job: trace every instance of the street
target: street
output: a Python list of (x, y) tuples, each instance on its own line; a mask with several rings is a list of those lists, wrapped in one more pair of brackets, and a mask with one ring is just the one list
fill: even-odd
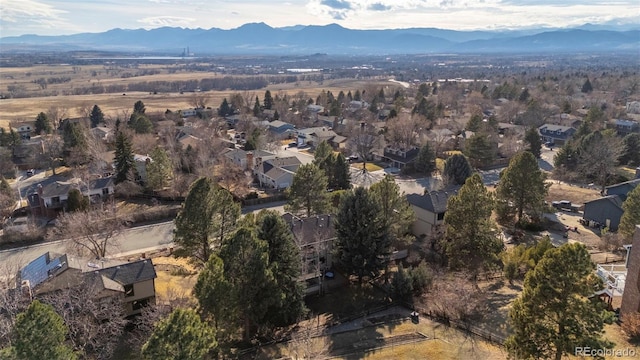
[[(126, 229), (115, 238), (114, 246), (108, 249), (109, 257), (119, 257), (136, 254), (146, 251), (168, 247), (173, 244), (173, 233), (174, 227), (173, 220), (160, 223), (130, 228)], [(11, 264), (12, 269), (17, 265), (23, 266), (39, 256), (49, 251), (61, 254), (68, 251), (66, 247), (69, 240), (60, 240), (58, 241), (50, 242), (23, 247), (0, 251), (0, 264)], [(253, 206), (241, 209), (243, 214), (250, 212), (257, 212), (263, 209), (269, 209), (284, 213), (284, 202), (271, 203)]]

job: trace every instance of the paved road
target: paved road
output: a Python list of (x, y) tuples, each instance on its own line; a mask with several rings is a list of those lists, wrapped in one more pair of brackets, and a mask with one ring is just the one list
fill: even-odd
[[(108, 253), (113, 257), (125, 256), (131, 254), (137, 254), (144, 251), (168, 247), (172, 245), (174, 224), (172, 220), (166, 222), (142, 226), (126, 229), (117, 237), (113, 248), (108, 249)], [(0, 264), (11, 264), (12, 269), (16, 265), (25, 265), (34, 259), (49, 251), (59, 253), (66, 253), (69, 240), (60, 240), (58, 241), (39, 244), (24, 247), (0, 251)], [(264, 209), (272, 209), (284, 214), (284, 202), (266, 204), (250, 207), (243, 209), (243, 214), (250, 212), (255, 212)]]

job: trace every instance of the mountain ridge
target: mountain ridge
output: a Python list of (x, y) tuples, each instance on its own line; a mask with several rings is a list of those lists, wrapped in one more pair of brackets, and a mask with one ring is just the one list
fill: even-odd
[(375, 54), (389, 54), (497, 52), (514, 53), (547, 52), (630, 51), (640, 50), (640, 29), (620, 31), (608, 30), (588, 24), (579, 27), (566, 29), (536, 29), (504, 31), (463, 31), (432, 28), (405, 28), (377, 30), (358, 30), (345, 28), (337, 24), (275, 28), (261, 22), (248, 23), (233, 29), (164, 27), (152, 29), (124, 29), (116, 28), (98, 33), (82, 33), (56, 36), (26, 35), (0, 38), (0, 44), (13, 50), (26, 49), (42, 46), (43, 50), (53, 48), (62, 49), (66, 47), (78, 50), (142, 51), (152, 53), (168, 52), (179, 53), (188, 47), (197, 55), (236, 54), (290, 54), (317, 53), (362, 55)]

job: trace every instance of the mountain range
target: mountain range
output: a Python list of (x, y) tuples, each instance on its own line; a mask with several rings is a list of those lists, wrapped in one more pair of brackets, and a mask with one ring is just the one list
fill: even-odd
[(624, 30), (611, 30), (588, 24), (574, 29), (537, 29), (506, 31), (460, 31), (431, 28), (417, 28), (374, 30), (358, 30), (348, 29), (336, 24), (321, 26), (297, 26), (274, 28), (262, 23), (250, 23), (231, 30), (165, 27), (148, 30), (113, 29), (105, 32), (55, 36), (27, 35), (0, 38), (0, 44), (4, 51), (69, 51), (80, 50), (121, 51), (180, 55), (187, 48), (196, 55), (249, 54), (279, 54), (283, 55), (316, 53), (366, 55), (438, 53), (529, 53), (612, 52), (621, 51), (638, 53), (640, 49), (640, 28)]

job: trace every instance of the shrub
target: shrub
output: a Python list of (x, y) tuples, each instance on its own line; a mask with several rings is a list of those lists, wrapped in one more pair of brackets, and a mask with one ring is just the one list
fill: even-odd
[(433, 281), (433, 274), (424, 261), (421, 261), (418, 266), (412, 268), (410, 273), (412, 281), (412, 285), (413, 291), (417, 293), (421, 293), (426, 290), (430, 288)]

